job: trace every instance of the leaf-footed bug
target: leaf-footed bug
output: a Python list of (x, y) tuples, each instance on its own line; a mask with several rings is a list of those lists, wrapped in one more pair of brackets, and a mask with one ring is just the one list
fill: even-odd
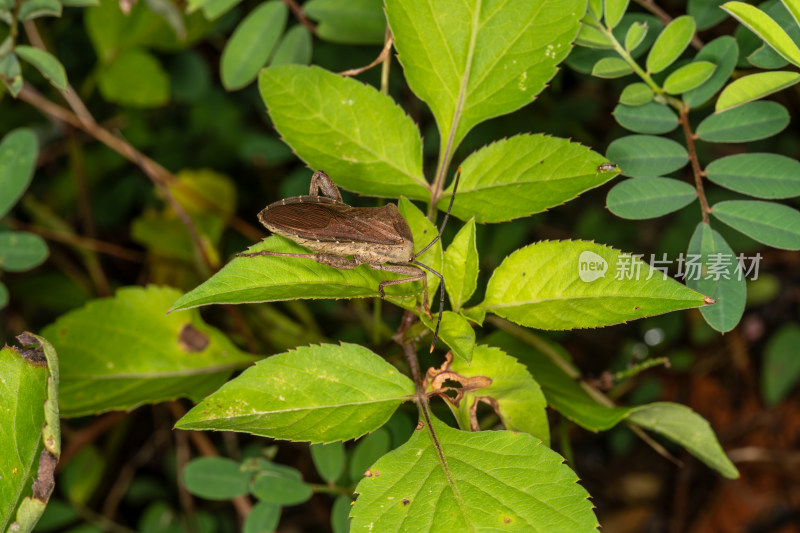
[(426, 270), (440, 278), (440, 302), (438, 318), (430, 350), (434, 349), (442, 319), (445, 289), (442, 274), (415, 260), (439, 240), (450, 215), (461, 172), (459, 167), (455, 180), (449, 206), (438, 233), (423, 249), (415, 253), (411, 230), (395, 204), (390, 203), (378, 208), (361, 208), (349, 206), (343, 202), (337, 186), (324, 171), (318, 170), (312, 176), (308, 195), (287, 198), (271, 204), (258, 214), (259, 221), (272, 232), (290, 239), (316, 253), (305, 254), (264, 251), (237, 254), (237, 257), (271, 256), (305, 258), (339, 269), (353, 269), (363, 263), (374, 269), (409, 276), (401, 279), (381, 281), (378, 287), (381, 297), (385, 298), (384, 287), (421, 280), (423, 287), (423, 307), (429, 315)]

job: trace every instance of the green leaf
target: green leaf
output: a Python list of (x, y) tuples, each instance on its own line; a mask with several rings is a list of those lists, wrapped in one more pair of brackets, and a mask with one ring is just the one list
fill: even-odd
[(352, 480), (357, 480), (365, 475), (370, 476), (369, 469), (377, 460), (388, 452), (391, 448), (391, 434), (386, 430), (381, 428), (376, 431), (359, 440), (352, 454), (349, 467), (349, 475)]
[(23, 87), (23, 82), (20, 65), (15, 53), (9, 53), (0, 57), (0, 80), (12, 96), (16, 98)]
[[(616, 174), (597, 171), (598, 166), (608, 161), (600, 155), (579, 144), (550, 136), (525, 134), (495, 142), (472, 153), (461, 165), (462, 175), (452, 210), (454, 216), (466, 220), (473, 216), (478, 223), (499, 222), (527, 216), (561, 204), (588, 190), (603, 184), (613, 178)], [(453, 190), (451, 185), (445, 192), (438, 204), (439, 209), (446, 210)]]
[(262, 501), (258, 501), (252, 508), (246, 518), (242, 529), (243, 533), (261, 533), (274, 531), (277, 527), (279, 522), (282, 509), (280, 505), (273, 504)]
[(612, 29), (618, 25), (626, 11), (630, 0), (605, 0), (604, 5), (604, 24), (610, 29)]
[(632, 135), (617, 139), (609, 145), (606, 155), (610, 161), (614, 161), (621, 170), (623, 174), (634, 177), (653, 177), (668, 174), (685, 166), (688, 162), (688, 153), (682, 145), (670, 139), (645, 135)]
[(612, 79), (626, 76), (633, 73), (632, 67), (625, 61), (617, 57), (607, 57), (599, 60), (593, 67), (591, 74), (596, 77), (608, 79)]
[(216, 20), (231, 10), (241, 2), (241, 0), (208, 0), (202, 3), (202, 10), (205, 17), (209, 20)]
[(209, 429), (246, 432), (281, 439), (320, 442), (354, 439), (382, 426), (402, 402), (410, 399), (415, 393), (412, 381), (370, 350), (357, 345), (343, 343), (339, 345), (315, 345), (272, 356), (257, 363), (205, 399), (176, 423), (176, 428), (203, 430)]
[(38, 141), (32, 130), (25, 128), (19, 128), (11, 131), (4, 136), (0, 142), (0, 218), (7, 214), (17, 202), (28, 187), (32, 179), (38, 152)]
[(288, 6), (279, 0), (272, 0), (263, 3), (249, 13), (236, 29), (227, 43), (222, 53), (220, 70), (222, 83), (228, 91), (238, 90), (250, 84), (256, 77), (259, 71), (266, 63), (282, 35), (288, 18)]
[(9, 295), (8, 290), (5, 285), (1, 282), (0, 283), (0, 309), (3, 309), (7, 304), (9, 300)]
[(168, 74), (163, 68), (155, 56), (142, 49), (135, 48), (123, 53), (100, 71), (97, 78), (98, 86), (103, 97), (107, 101), (127, 106), (145, 108), (159, 107), (164, 105), (168, 102), (170, 90)]
[(680, 94), (696, 88), (700, 86), (711, 77), (716, 67), (714, 63), (703, 61), (694, 61), (675, 70), (665, 80), (663, 86), (665, 92), (669, 94)]
[(698, 30), (705, 30), (714, 26), (726, 18), (726, 13), (720, 7), (726, 0), (688, 0), (687, 12), (696, 20)]
[(302, 25), (296, 25), (289, 29), (284, 35), (276, 50), (270, 62), (270, 66), (275, 66), (289, 64), (299, 64), (306, 65), (311, 62), (312, 52), (312, 37), (310, 31)]
[(100, 0), (60, 0), (64, 7), (92, 7), (100, 5)]
[(598, 49), (613, 49), (613, 44), (606, 35), (596, 28), (586, 23), (582, 24), (579, 32), (575, 40), (575, 44), (589, 48)]
[(615, 107), (613, 114), (618, 123), (627, 129), (638, 133), (653, 134), (660, 134), (667, 133), (674, 130), (678, 125), (678, 118), (674, 112), (668, 106), (652, 101), (643, 105), (632, 106), (620, 104)]
[(661, 275), (639, 259), (609, 247), (586, 241), (543, 241), (520, 249), (509, 255), (494, 272), (488, 284), (485, 301), (480, 305), (488, 311), (525, 326), (542, 329), (555, 330), (605, 326), (675, 310), (702, 306), (706, 301), (703, 295)]
[(43, 513), (53, 487), (55, 466), (60, 455), (60, 433), (58, 403), (58, 362), (54, 348), (43, 338), (25, 333), (18, 337), (21, 347), (3, 346), (0, 352), (0, 429), (0, 470), (3, 474), (0, 478), (0, 531), (31, 531)]
[(780, 199), (800, 196), (800, 162), (788, 157), (776, 154), (766, 153), (748, 153), (734, 155), (718, 159), (709, 164), (705, 170), (706, 176), (710, 181), (728, 189), (759, 198), (774, 199)]
[(718, 99), (714, 110), (718, 112), (738, 106), (751, 101), (760, 99), (770, 94), (777, 92), (800, 82), (800, 73), (784, 71), (777, 72), (763, 72), (742, 77), (732, 82), (723, 90)]
[(343, 471), (346, 460), (344, 446), (341, 442), (334, 442), (326, 444), (311, 444), (310, 451), (314, 464), (322, 479), (329, 483), (333, 483), (339, 478)]
[[(522, 364), (498, 348), (483, 345), (476, 347), (471, 363), (455, 360), (450, 367), (451, 371), (468, 378), (479, 376), (490, 378), (491, 384), (487, 387), (466, 391), (457, 408), (456, 414), (460, 427), (465, 430), (471, 428), (471, 413), (475, 414), (479, 402), (484, 401), (494, 408), (506, 428), (511, 431), (522, 431), (530, 434), (549, 445), (550, 437), (547, 417), (545, 409), (546, 401), (541, 388)], [(479, 429), (472, 426), (472, 431)]]
[(699, 139), (709, 142), (745, 142), (768, 138), (781, 132), (789, 123), (790, 117), (787, 109), (778, 103), (769, 101), (759, 101), (748, 103), (735, 108), (713, 114), (701, 122), (697, 129), (696, 133)]
[(706, 420), (686, 406), (667, 402), (658, 402), (633, 409), (628, 420), (642, 427), (660, 434), (684, 447), (693, 455), (728, 478), (734, 479), (739, 477), (738, 471), (724, 453), (713, 431)]
[(62, 381), (60, 396), (63, 417), (72, 417), (114, 410), (129, 410), (146, 403), (154, 403), (182, 397), (198, 400), (221, 385), (234, 370), (253, 360), (251, 356), (240, 351), (220, 332), (204, 323), (197, 312), (166, 315), (169, 304), (181, 293), (174, 289), (151, 286), (120, 288), (113, 297), (95, 300), (80, 308), (64, 315), (43, 330), (43, 334), (51, 339), (60, 352)]
[(56, 0), (26, 0), (21, 3), (18, 15), (18, 20), (23, 21), (41, 17), (49, 16), (60, 17), (62, 13), (62, 5), (60, 1)]
[(62, 469), (59, 475), (59, 492), (65, 495), (69, 502), (76, 506), (86, 505), (97, 491), (108, 467), (106, 459), (94, 445), (89, 445), (81, 448)]
[[(417, 253), (428, 245), (438, 234), (438, 230), (416, 206), (406, 198), (401, 198), (398, 203), (398, 210), (407, 222), (414, 236), (414, 252)], [(416, 260), (421, 263), (426, 265), (437, 272), (441, 273), (443, 269), (443, 258), (442, 243), (440, 239)], [(437, 290), (440, 282), (439, 277), (426, 270), (428, 293), (428, 298), (430, 302), (438, 301), (440, 294)], [(414, 310), (416, 297), (410, 302), (405, 302), (406, 308)], [(401, 304), (394, 297), (389, 300)], [(392, 294), (387, 291), (387, 295)]]
[(349, 515), (353, 500), (348, 496), (341, 495), (335, 499), (331, 512), (331, 526), (334, 533), (349, 533), (350, 529), (350, 520)]
[(667, 25), (659, 35), (649, 52), (646, 62), (647, 72), (653, 74), (658, 73), (664, 70), (677, 60), (690, 43), (695, 31), (695, 21), (691, 16), (685, 15), (675, 19)]
[(351, 78), (344, 78), (316, 67), (288, 65), (264, 69), (259, 76), (259, 89), (275, 126), (284, 139), (311, 168), (325, 170), (341, 187), (368, 195), (390, 197), (406, 196), (418, 200), (429, 200), (430, 194), (422, 170), (422, 152), (420, 135), (416, 125), (390, 98), (373, 88)]
[(800, 66), (800, 49), (778, 23), (771, 19), (767, 14), (755, 7), (741, 2), (727, 2), (721, 7), (761, 38), (783, 57), (796, 66)]
[(288, 473), (277, 470), (272, 471), (265, 471), (257, 475), (253, 482), (251, 490), (252, 494), (260, 501), (282, 506), (295, 505), (302, 503), (308, 500), (312, 496), (311, 488), (305, 483)]
[(724, 333), (732, 330), (739, 322), (745, 309), (746, 283), (736, 255), (721, 235), (711, 228), (709, 224), (700, 221), (689, 243), (686, 262), (683, 266), (685, 280), (688, 286), (703, 293), (716, 300), (714, 305), (704, 307), (700, 310), (707, 323), (717, 331)]
[(759, 242), (779, 249), (800, 250), (800, 212), (785, 205), (761, 201), (737, 201), (719, 202), (712, 207), (712, 214), (722, 222)]
[(647, 24), (636, 22), (631, 25), (626, 34), (624, 44), (625, 50), (629, 52), (637, 48), (643, 41), (648, 31)]
[(557, 73), (557, 65), (568, 55), (586, 8), (586, 2), (578, 0), (506, 0), (489, 8), (472, 1), (448, 0), (436, 5), (428, 4), (422, 5), (416, 0), (394, 0), (387, 3), (386, 12), (407, 82), (415, 94), (428, 104), (435, 117), (443, 145), (455, 147), (474, 126), (485, 120), (514, 111), (529, 103), (545, 88), (547, 83)]
[(800, 376), (800, 360), (797, 356), (797, 348), (800, 344), (800, 327), (795, 324), (788, 324), (783, 326), (771, 336), (765, 348), (761, 376), (762, 392), (766, 405), (774, 406), (780, 403), (796, 385)]
[(5, 231), (0, 231), (0, 270), (12, 272), (18, 272), (32, 269), (44, 262), (48, 256), (49, 252), (45, 241), (37, 235), (25, 232)]
[(52, 55), (46, 51), (28, 46), (21, 45), (17, 45), (15, 51), (18, 56), (32, 65), (55, 87), (61, 90), (67, 90), (67, 79), (65, 70), (62, 64)]
[(638, 220), (643, 219), (656, 218), (683, 208), (697, 198), (697, 193), (694, 187), (684, 182), (669, 178), (653, 177), (644, 177), (628, 179), (615, 185), (609, 192), (607, 198), (607, 207), (613, 213), (623, 218)]
[(341, 2), (337, 0), (311, 0), (303, 4), (303, 11), (309, 18), (318, 21), (317, 34), (323, 40), (348, 44), (383, 44), (386, 31), (386, 21), (381, 0), (351, 0), (347, 2)]
[(628, 106), (641, 106), (649, 103), (653, 100), (654, 95), (650, 87), (645, 84), (640, 82), (636, 82), (628, 85), (624, 88), (620, 96), (620, 104)]
[(200, 457), (189, 462), (183, 470), (182, 478), (185, 488), (194, 495), (209, 500), (227, 500), (248, 494), (252, 476), (251, 472), (244, 471), (239, 463), (230, 459), (221, 457)]
[[(371, 470), (381, 474), (363, 478), (355, 490), (359, 495), (352, 509), (351, 532), (379, 531), (383, 533), (409, 531), (414, 524), (435, 531), (568, 531), (572, 533), (596, 532), (598, 524), (585, 490), (576, 483), (577, 477), (564, 463), (561, 457), (530, 435), (505, 431), (464, 432), (453, 429), (432, 417), (432, 427), (426, 424), (404, 445), (381, 458)], [(430, 494), (436, 494), (434, 507)], [(436, 524), (432, 528), (421, 524)]]
[(714, 96), (728, 81), (736, 65), (738, 57), (738, 46), (735, 39), (730, 36), (722, 36), (705, 45), (695, 57), (695, 61), (708, 61), (716, 64), (716, 69), (709, 79), (700, 86), (683, 94), (682, 98), (684, 102), (692, 108), (696, 108), (704, 104)]
[[(444, 311), (442, 321), (439, 333), (439, 339), (449, 346), (455, 355), (467, 363), (472, 359), (473, 351), (475, 347), (475, 332), (466, 319), (460, 315), (451, 311)], [(423, 314), (419, 316), (423, 322), (431, 331), (435, 330), (437, 317), (435, 314), (432, 319)]]
[[(577, 369), (571, 367), (571, 375), (567, 373), (541, 351), (537, 350), (504, 332), (494, 332), (486, 340), (492, 344), (500, 346), (504, 350), (515, 357), (526, 366), (536, 381), (540, 385), (549, 405), (568, 419), (588, 430), (595, 432), (612, 428), (628, 415), (630, 408), (601, 405), (575, 380), (580, 375)], [(557, 351), (564, 362), (570, 357), (561, 347), (542, 340), (542, 344), (548, 351)]]
[(479, 269), (477, 245), (475, 234), (476, 228), (474, 216), (461, 228), (444, 253), (444, 267), (442, 273), (446, 281), (445, 287), (453, 310), (458, 312), (470, 298), (476, 289)]

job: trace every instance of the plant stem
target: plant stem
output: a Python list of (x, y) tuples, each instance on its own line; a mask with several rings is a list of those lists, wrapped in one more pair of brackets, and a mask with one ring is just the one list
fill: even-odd
[(688, 118), (689, 106), (684, 104), (680, 111), (679, 122), (681, 123), (686, 140), (689, 157), (691, 164), (696, 188), (701, 207), (703, 223), (709, 224), (709, 214), (711, 211), (704, 191), (703, 180), (703, 172), (700, 167), (694, 141), (696, 136), (691, 130), (691, 126)]

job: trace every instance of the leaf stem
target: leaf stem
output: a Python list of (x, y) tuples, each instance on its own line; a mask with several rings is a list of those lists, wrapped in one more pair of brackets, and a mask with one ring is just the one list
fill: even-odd
[(703, 172), (700, 167), (694, 141), (697, 137), (691, 130), (691, 126), (688, 118), (689, 106), (685, 104), (680, 111), (679, 122), (681, 123), (686, 140), (689, 157), (691, 164), (696, 188), (701, 207), (702, 215), (702, 219), (705, 224), (709, 224), (709, 214), (711, 211), (704, 191), (703, 180)]

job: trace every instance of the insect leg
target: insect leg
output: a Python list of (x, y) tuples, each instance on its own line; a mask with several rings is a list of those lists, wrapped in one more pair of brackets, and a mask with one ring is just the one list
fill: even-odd
[(312, 175), (309, 192), (309, 196), (319, 196), (320, 191), (325, 196), (329, 197), (342, 203), (342, 199), (338, 188), (329, 176), (323, 170), (318, 170)]
[[(437, 340), (443, 314), (443, 310), (445, 289), (443, 276), (439, 273), (426, 265), (425, 265), (414, 260), (411, 260), (412, 264), (416, 265), (425, 269), (437, 276), (440, 280), (440, 303), (437, 323), (432, 342), (430, 352), (433, 352), (434, 347)], [(452, 199), (451, 204), (452, 206)]]
[(379, 291), (383, 299), (385, 296), (384, 287), (392, 285), (396, 285), (416, 281), (421, 281), (423, 285), (423, 305), (426, 312), (430, 315), (427, 291), (427, 278), (424, 272), (414, 266), (406, 265), (398, 265), (371, 263), (368, 266), (376, 270), (386, 271), (406, 275), (410, 277), (394, 280), (385, 280), (380, 282), (379, 287)]
[(438, 235), (420, 251), (414, 254), (413, 258), (419, 257), (439, 240), (440, 240), (442, 234), (450, 215), (459, 181), (461, 173), (461, 168), (459, 168), (456, 175), (454, 185), (453, 192), (451, 196), (449, 205), (446, 214), (440, 227)]

